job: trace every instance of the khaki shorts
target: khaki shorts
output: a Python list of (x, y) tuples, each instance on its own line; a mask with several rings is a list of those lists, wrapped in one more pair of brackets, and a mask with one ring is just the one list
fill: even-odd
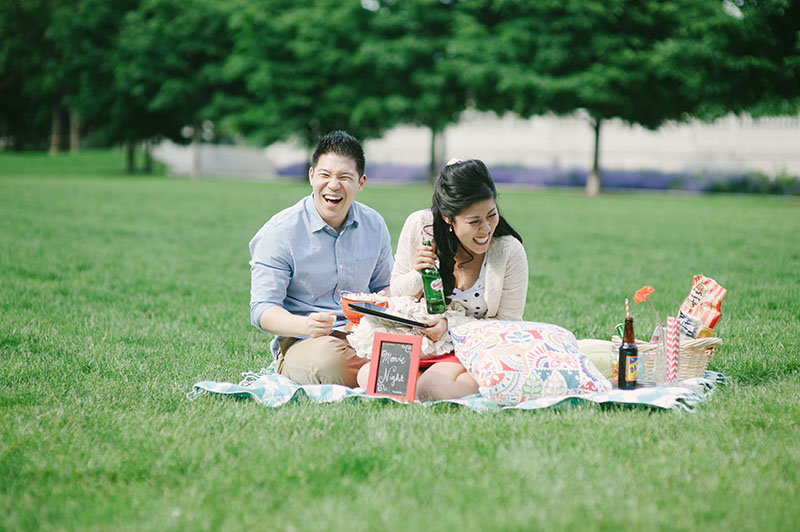
[(368, 360), (359, 357), (347, 341), (343, 333), (336, 331), (327, 336), (301, 339), (288, 337), (280, 337), (278, 341), (280, 348), (280, 353), (277, 360), (277, 372), (299, 384), (339, 384), (351, 387), (358, 387), (356, 378), (358, 371)]

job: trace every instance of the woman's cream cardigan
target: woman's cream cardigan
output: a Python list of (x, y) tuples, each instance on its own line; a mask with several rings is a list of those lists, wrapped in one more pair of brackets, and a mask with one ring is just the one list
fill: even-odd
[[(484, 296), (487, 304), (487, 318), (515, 321), (522, 320), (528, 285), (528, 265), (525, 249), (517, 239), (509, 235), (499, 237), (493, 237), (488, 249), (486, 259), (485, 292)], [(432, 214), (430, 209), (413, 212), (407, 219), (402, 229), (398, 242), (394, 265), (391, 277), (390, 293), (394, 296), (402, 295), (416, 297), (422, 294), (423, 287), (421, 274), (411, 267), (416, 247), (421, 240), (421, 228), (432, 225)], [(473, 319), (455, 319), (448, 316), (449, 324), (451, 328)]]

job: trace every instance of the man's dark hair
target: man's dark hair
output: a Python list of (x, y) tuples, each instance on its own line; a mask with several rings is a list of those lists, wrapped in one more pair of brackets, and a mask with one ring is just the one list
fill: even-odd
[(365, 158), (363, 148), (361, 144), (357, 139), (346, 132), (340, 130), (336, 130), (328, 133), (321, 137), (318, 142), (312, 156), (312, 166), (316, 167), (318, 161), (321, 156), (327, 153), (335, 153), (341, 156), (348, 157), (355, 161), (358, 174), (359, 177), (364, 174), (365, 164)]

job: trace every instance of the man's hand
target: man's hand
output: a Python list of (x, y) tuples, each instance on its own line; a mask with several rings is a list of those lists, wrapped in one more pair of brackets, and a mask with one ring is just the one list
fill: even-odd
[(439, 340), (448, 330), (448, 322), (446, 318), (437, 318), (433, 320), (426, 323), (429, 327), (424, 330), (424, 334), (430, 339), (435, 342)]
[(309, 336), (314, 337), (324, 336), (330, 333), (336, 318), (335, 314), (330, 312), (316, 312), (305, 316), (292, 314), (280, 306), (274, 305), (263, 311), (259, 321), (262, 329), (278, 336), (293, 337)]
[(437, 258), (434, 247), (429, 245), (419, 244), (416, 249), (413, 260), (413, 268), (421, 273), (424, 269), (436, 267), (436, 258)]
[(336, 318), (335, 313), (315, 312), (309, 314), (306, 318), (306, 322), (307, 334), (311, 337), (319, 337), (328, 335), (332, 328)]

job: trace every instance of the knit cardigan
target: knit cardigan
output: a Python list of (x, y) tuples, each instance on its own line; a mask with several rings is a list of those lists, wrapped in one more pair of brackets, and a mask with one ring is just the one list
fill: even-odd
[[(507, 235), (500, 237), (493, 237), (487, 250), (485, 280), (485, 298), (487, 305), (486, 318), (514, 321), (522, 320), (528, 285), (528, 264), (525, 249), (515, 237)], [(423, 289), (422, 275), (411, 267), (416, 247), (421, 242), (421, 228), (432, 225), (432, 212), (428, 209), (414, 212), (406, 219), (399, 238), (391, 278), (390, 293), (394, 296), (406, 296), (419, 297)], [(458, 324), (448, 316), (451, 328), (471, 319), (458, 320)]]

